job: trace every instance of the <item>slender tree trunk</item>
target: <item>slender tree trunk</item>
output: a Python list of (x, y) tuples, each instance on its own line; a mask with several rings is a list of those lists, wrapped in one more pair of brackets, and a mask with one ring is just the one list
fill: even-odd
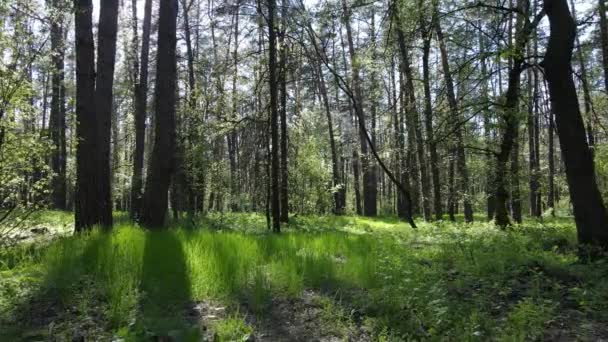
[(440, 178), (438, 162), (437, 145), (434, 138), (433, 118), (431, 92), (430, 85), (430, 74), (429, 59), (431, 43), (431, 31), (421, 18), (421, 27), (423, 36), (423, 73), (424, 99), (425, 109), (424, 109), (426, 136), (428, 141), (427, 145), (430, 155), (430, 165), (433, 187), (433, 205), (436, 219), (440, 221), (443, 217)]
[[(593, 120), (593, 104), (590, 91), (585, 60), (581, 47), (579, 37), (577, 31), (576, 40), (576, 53), (579, 61), (580, 77), (580, 84), (583, 92), (583, 96), (585, 113), (585, 118), (587, 122), (587, 140), (593, 159), (594, 153), (595, 137), (592, 124)], [(575, 6), (573, 0), (571, 0), (572, 16), (575, 23), (577, 20)]]
[(285, 38), (287, 27), (287, 4), (286, 0), (282, 0), (281, 13), (281, 31), (279, 39), (280, 53), (279, 79), (280, 93), (280, 140), (280, 160), (281, 168), (280, 211), (280, 218), (281, 222), (289, 222), (289, 199), (288, 192), (289, 186), (288, 175), (288, 142), (287, 119), (287, 85), (286, 81), (287, 71), (287, 63), (288, 53)]
[(185, 160), (187, 151), (191, 151), (193, 147), (193, 140), (196, 134), (196, 130), (192, 122), (190, 121), (192, 116), (196, 115), (196, 108), (197, 90), (194, 69), (194, 50), (192, 44), (191, 24), (189, 18), (189, 12), (194, 0), (190, 0), (190, 2), (184, 1), (182, 3), (183, 21), (186, 45), (187, 60), (188, 80), (189, 91), (188, 98), (188, 109), (186, 117), (184, 118), (187, 123), (185, 128), (187, 131), (187, 140), (178, 148), (180, 152), (180, 161), (177, 166), (179, 176), (177, 178), (181, 181), (182, 185), (185, 189), (181, 189), (187, 194), (187, 205), (188, 215), (191, 219), (195, 216), (196, 204), (195, 206), (196, 196), (195, 191), (196, 185), (194, 181), (194, 169), (186, 170), (186, 165)]
[(174, 171), (175, 145), (175, 116), (177, 72), (176, 53), (176, 26), (178, 6), (177, 0), (165, 0), (160, 3), (160, 7), (155, 94), (155, 137), (154, 146), (151, 154), (142, 205), (141, 221), (144, 226), (152, 228), (158, 228), (164, 225), (167, 208), (168, 193), (171, 177)]
[(280, 180), (279, 144), (280, 146), (279, 135), (278, 91), (277, 76), (277, 44), (276, 39), (275, 16), (276, 0), (268, 0), (268, 17), (269, 39), (269, 77), (270, 99), (270, 106), (271, 116), (270, 120), (271, 138), (272, 151), (271, 152), (271, 182), (272, 196), (271, 201), (272, 223), (273, 231), (277, 233), (280, 232)]
[(494, 176), (495, 188), (496, 196), (495, 221), (498, 226), (503, 228), (510, 224), (510, 221), (507, 209), (507, 203), (509, 196), (507, 188), (507, 164), (513, 153), (513, 147), (518, 138), (519, 130), (519, 117), (518, 113), (519, 107), (520, 83), (521, 73), (523, 69), (525, 47), (529, 41), (532, 32), (536, 27), (542, 16), (536, 15), (533, 21), (523, 19), (528, 15), (527, 8), (523, 5), (522, 0), (518, 0), (517, 7), (524, 10), (524, 13), (518, 13), (516, 21), (515, 43), (512, 45), (514, 51), (508, 78), (508, 86), (505, 98), (505, 104), (502, 110), (502, 117), (503, 131), (500, 146), (500, 150), (497, 155)]
[[(416, 100), (413, 82), (413, 73), (411, 67), (408, 49), (407, 50), (405, 35), (401, 26), (397, 23), (397, 33), (398, 45), (402, 61), (401, 66), (403, 68), (402, 73), (405, 77), (405, 86), (407, 95), (406, 102), (406, 113), (408, 124), (411, 129), (408, 135), (415, 141), (417, 164), (419, 172), (420, 187), (423, 189), (429, 189), (430, 187), (425, 160), (425, 153), (422, 133), (419, 120), (419, 116), (416, 107)], [(422, 198), (422, 211), (425, 220), (430, 220), (431, 216), (430, 203), (429, 198), (423, 190), (420, 194)], [(395, 13), (397, 19), (401, 16), (397, 13)], [(400, 24), (400, 20), (394, 21)], [(410, 149), (413, 147), (410, 144)]]
[(137, 96), (134, 122), (135, 130), (135, 147), (133, 159), (133, 169), (131, 193), (131, 215), (134, 219), (139, 216), (139, 212), (141, 208), (141, 202), (143, 182), (144, 151), (145, 147), (145, 125), (147, 105), (149, 52), (152, 9), (152, 0), (146, 0), (144, 7), (144, 17), (142, 37), (142, 45), (140, 53), (140, 64), (139, 81), (136, 85), (136, 90)]
[(311, 60), (311, 62), (314, 66), (314, 71), (322, 101), (324, 107), (328, 125), (328, 129), (332, 164), (332, 178), (333, 182), (332, 187), (334, 202), (334, 214), (339, 215), (343, 214), (345, 205), (345, 189), (340, 174), (341, 167), (335, 140), (333, 122), (327, 89), (323, 73), (321, 60), (327, 58), (320, 49), (316, 40), (316, 36), (312, 32), (312, 27), (308, 27), (309, 31), (309, 35), (317, 56), (319, 60)]
[(494, 194), (495, 194), (491, 172), (494, 161), (494, 155), (491, 151), (493, 145), (492, 132), (491, 111), (489, 110), (488, 87), (488, 78), (487, 61), (485, 43), (485, 39), (481, 31), (479, 35), (479, 40), (481, 59), (481, 72), (483, 81), (481, 89), (484, 102), (486, 103), (483, 115), (484, 134), (485, 144), (488, 151), (486, 155), (487, 171), (485, 188), (486, 196), (486, 205), (487, 219), (492, 220), (494, 216), (495, 200)]
[(454, 89), (454, 85), (450, 69), (447, 50), (441, 26), (439, 20), (437, 20), (435, 26), (436, 31), (441, 53), (442, 66), (445, 80), (449, 107), (450, 107), (452, 123), (455, 128), (455, 148), (456, 166), (460, 178), (459, 187), (463, 197), (464, 213), (465, 222), (473, 222), (473, 212), (469, 192), (469, 177), (463, 140), (462, 123), (462, 119), (458, 109), (458, 105)]
[(606, 14), (606, 7), (605, 0), (598, 0), (598, 10), (600, 19), (599, 23), (600, 27), (599, 28), (601, 41), (602, 53), (602, 64), (604, 76), (605, 91), (608, 92), (608, 22)]
[[(378, 174), (376, 164), (371, 157), (369, 159), (367, 183), (365, 187), (367, 193), (365, 201), (367, 209), (366, 216), (376, 216), (378, 209)], [(370, 99), (371, 128), (369, 132), (373, 145), (377, 147), (376, 131), (377, 121), (377, 94), (379, 86), (377, 79), (377, 74), (373, 66), (370, 75), (371, 90)], [(370, 35), (372, 54), (372, 61), (376, 61), (378, 57), (377, 54), (376, 33), (375, 24), (375, 12), (372, 6), (370, 31)]]
[[(236, 130), (232, 129), (227, 136), (228, 146), (230, 177), (230, 208), (233, 212), (238, 210), (239, 184), (237, 164), (237, 149), (238, 139)], [(237, 0), (234, 17), (234, 39), (233, 62), (232, 95), (232, 107), (231, 120), (237, 120), (238, 112), (238, 105), (239, 101), (237, 93), (238, 67), (239, 32), (240, 10), (240, 0)]]
[(576, 32), (576, 24), (571, 15), (566, 0), (544, 0), (544, 8), (549, 18), (550, 28), (550, 36), (543, 64), (545, 71), (553, 108), (555, 112), (556, 124), (570, 192), (570, 196), (573, 207), (579, 243), (595, 245), (604, 248), (608, 248), (608, 217), (596, 181), (593, 159), (586, 141), (584, 123), (581, 115), (571, 69), (571, 60)]
[(548, 131), (548, 191), (547, 206), (550, 208), (552, 216), (555, 216), (555, 201), (556, 197), (555, 192), (555, 155), (554, 132), (555, 128), (554, 119), (554, 112), (552, 108), (549, 112), (549, 115), (548, 122), (549, 120)]
[(59, 13), (61, 12), (60, 3), (58, 0), (52, 0), (51, 5), (55, 15), (53, 16), (51, 24), (51, 44), (53, 69), (51, 79), (52, 94), (51, 103), (51, 111), (49, 119), (49, 130), (50, 136), (53, 146), (53, 150), (51, 156), (51, 166), (52, 170), (55, 175), (52, 182), (52, 192), (53, 204), (56, 209), (66, 210), (66, 169), (65, 140), (65, 128), (61, 125), (65, 125), (65, 98), (62, 94), (64, 79), (64, 59), (63, 22)]
[(368, 151), (368, 146), (365, 135), (366, 133), (360, 128), (366, 126), (365, 121), (365, 115), (363, 111), (363, 98), (361, 86), (362, 82), (360, 78), (360, 63), (354, 47), (353, 36), (350, 21), (350, 11), (345, 0), (342, 0), (343, 19), (347, 35), (347, 43), (349, 52), (352, 71), (352, 86), (354, 90), (354, 96), (357, 104), (354, 109), (359, 125), (359, 136), (361, 147), (361, 166), (363, 185), (363, 215), (368, 216), (374, 216), (377, 214), (376, 209), (376, 198), (375, 196), (376, 190), (373, 186), (372, 176), (370, 169), (370, 157)]

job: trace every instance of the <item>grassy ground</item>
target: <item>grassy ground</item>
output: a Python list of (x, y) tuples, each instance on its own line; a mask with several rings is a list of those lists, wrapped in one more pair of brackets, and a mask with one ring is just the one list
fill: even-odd
[[(80, 236), (64, 235), (49, 242), (26, 243), (0, 249), (0, 341), (27, 340), (122, 340), (129, 341), (162, 340), (187, 341), (210, 340), (230, 341), (263, 340), (360, 340), (364, 341), (443, 340), (595, 340), (608, 337), (608, 264), (605, 259), (584, 265), (577, 261), (573, 223), (567, 219), (525, 223), (508, 231), (501, 231), (485, 223), (466, 224), (442, 222), (422, 225), (417, 231), (393, 218), (370, 219), (354, 217), (294, 217), (284, 234), (267, 234), (265, 217), (248, 214), (218, 215), (196, 222), (178, 222), (168, 231), (150, 232), (134, 227), (122, 214), (117, 217), (117, 226), (110, 234), (96, 230)], [(71, 219), (70, 214), (46, 213), (34, 218), (33, 224), (64, 231)]]

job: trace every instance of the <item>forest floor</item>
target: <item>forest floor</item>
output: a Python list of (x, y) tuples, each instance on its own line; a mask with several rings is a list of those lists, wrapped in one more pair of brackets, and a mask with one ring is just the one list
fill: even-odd
[(197, 222), (175, 222), (168, 231), (150, 232), (135, 227), (122, 213), (116, 215), (116, 227), (109, 233), (96, 230), (76, 236), (69, 234), (73, 219), (70, 213), (46, 212), (34, 217), (13, 246), (0, 247), (0, 341), (314, 341), (495, 340), (608, 341), (608, 259), (582, 264), (577, 257), (576, 234), (571, 218), (532, 220), (503, 232), (484, 222), (469, 224), (444, 222), (422, 223), (417, 231), (393, 218), (376, 218), (320, 216), (294, 217), (282, 234), (267, 233), (265, 217), (251, 214), (213, 214)]

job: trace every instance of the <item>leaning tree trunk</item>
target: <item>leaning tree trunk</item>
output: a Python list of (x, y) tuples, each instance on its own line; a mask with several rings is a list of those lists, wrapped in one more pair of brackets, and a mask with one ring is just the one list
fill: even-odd
[[(527, 10), (522, 13), (517, 13), (515, 40), (513, 47), (514, 55), (511, 67), (509, 71), (508, 86), (505, 98), (505, 104), (502, 110), (502, 124), (504, 125), (501, 140), (499, 153), (497, 155), (494, 175), (495, 197), (496, 201), (495, 212), (495, 222), (499, 227), (503, 228), (510, 224), (510, 221), (507, 209), (507, 203), (509, 196), (507, 188), (507, 164), (511, 156), (514, 145), (519, 133), (519, 117), (518, 112), (519, 106), (520, 84), (521, 73), (523, 69), (525, 58), (524, 54), (526, 45), (529, 41), (531, 33), (535, 29), (542, 18), (542, 13), (537, 14), (532, 21), (523, 18), (528, 15)], [(518, 0), (517, 8), (525, 9), (521, 2), (524, 0)]]
[(550, 28), (550, 36), (545, 57), (542, 63), (547, 80), (559, 138), (573, 207), (579, 243), (588, 244), (608, 248), (608, 217), (596, 181), (593, 160), (585, 136), (585, 127), (580, 111), (578, 100), (571, 69), (571, 60), (575, 37), (576, 25), (572, 17), (566, 0), (544, 0), (544, 8), (549, 18)]
[(443, 32), (438, 18), (435, 27), (440, 48), (442, 64), (447, 92), (448, 102), (450, 109), (450, 115), (455, 131), (455, 149), (456, 165), (460, 178), (459, 186), (463, 197), (464, 213), (465, 222), (473, 222), (473, 211), (469, 196), (469, 175), (466, 163), (466, 157), (463, 140), (462, 124), (457, 101), (454, 89), (454, 84), (451, 73), (448, 59), (448, 55)]
[[(409, 128), (410, 126), (412, 131), (408, 133), (409, 138), (415, 140), (417, 162), (419, 170), (422, 201), (422, 210), (425, 220), (430, 220), (431, 216), (430, 203), (429, 198), (424, 192), (430, 188), (428, 176), (426, 167), (424, 147), (422, 132), (420, 125), (418, 111), (417, 113), (415, 91), (413, 83), (413, 74), (410, 61), (409, 52), (407, 48), (405, 34), (400, 24), (400, 20), (395, 20), (397, 34), (399, 53), (400, 51), (402, 73), (405, 77), (405, 90), (407, 94), (406, 103), (406, 114)], [(400, 15), (395, 8), (393, 15), (395, 19), (399, 19)]]
[(362, 82), (360, 75), (360, 62), (355, 51), (353, 36), (350, 20), (351, 16), (350, 10), (347, 6), (346, 0), (342, 0), (342, 7), (344, 24), (346, 29), (347, 37), (347, 42), (350, 58), (352, 73), (352, 84), (354, 92), (354, 100), (358, 105), (353, 105), (359, 125), (359, 135), (361, 147), (361, 168), (363, 184), (363, 214), (366, 216), (374, 216), (377, 214), (376, 209), (376, 191), (372, 178), (373, 176), (370, 163), (370, 157), (368, 149), (368, 144), (366, 136), (367, 133), (360, 128), (366, 127), (365, 120), (365, 115), (363, 111), (363, 93), (361, 88)]
[(328, 125), (328, 129), (332, 164), (332, 171), (334, 207), (334, 214), (339, 215), (343, 214), (345, 205), (345, 188), (340, 175), (341, 169), (341, 164), (338, 155), (334, 132), (333, 122), (327, 88), (322, 68), (322, 61), (328, 59), (318, 45), (316, 38), (311, 25), (307, 26), (309, 37), (314, 47), (317, 60), (311, 59), (311, 63), (314, 64), (313, 71), (314, 76), (316, 77), (320, 95), (324, 107)]
[(177, 71), (176, 56), (176, 26), (178, 5), (177, 0), (163, 0), (160, 5), (155, 94), (155, 106), (156, 110), (155, 125), (155, 140), (150, 159), (145, 190), (142, 203), (141, 222), (144, 226), (152, 228), (162, 227), (164, 224), (167, 207), (169, 185), (174, 168), (175, 146), (175, 128), (176, 82)]

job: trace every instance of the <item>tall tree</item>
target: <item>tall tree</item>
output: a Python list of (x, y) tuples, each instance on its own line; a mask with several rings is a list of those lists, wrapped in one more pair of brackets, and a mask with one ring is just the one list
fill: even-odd
[(536, 27), (544, 15), (544, 12), (536, 14), (532, 20), (528, 19), (529, 10), (529, 6), (524, 6), (525, 0), (517, 0), (517, 5), (514, 42), (510, 48), (513, 57), (508, 74), (508, 87), (505, 96), (505, 102), (501, 112), (502, 130), (499, 153), (497, 155), (494, 174), (494, 184), (496, 205), (495, 208), (495, 222), (500, 227), (505, 227), (510, 224), (510, 221), (507, 209), (507, 203), (509, 196), (507, 185), (508, 180), (507, 169), (507, 164), (512, 155), (515, 142), (519, 135), (519, 100), (521, 86), (520, 82), (525, 58), (524, 54), (532, 32)]
[(599, 27), (601, 43), (602, 53), (602, 64), (604, 75), (604, 79), (605, 91), (608, 92), (608, 22), (606, 14), (606, 7), (605, 0), (598, 0), (598, 9), (600, 21), (599, 22)]
[(351, 10), (347, 5), (346, 0), (342, 0), (342, 17), (347, 35), (347, 43), (350, 59), (354, 100), (357, 104), (354, 109), (359, 125), (359, 135), (361, 150), (361, 166), (363, 186), (363, 214), (366, 216), (374, 216), (377, 214), (376, 201), (376, 190), (372, 179), (373, 175), (370, 169), (370, 158), (368, 150), (367, 133), (360, 127), (365, 127), (365, 114), (363, 110), (363, 103), (362, 82), (360, 74), (360, 61), (355, 50), (353, 34), (350, 21), (351, 19)]
[(118, 11), (119, 0), (105, 0), (100, 2), (96, 72), (95, 93), (95, 113), (98, 123), (98, 135), (99, 163), (97, 167), (100, 190), (98, 199), (102, 217), (101, 225), (109, 227), (112, 225), (111, 175), (110, 164), (110, 153), (113, 100), (114, 71), (115, 67)]
[(53, 146), (53, 150), (51, 156), (51, 167), (54, 174), (52, 190), (53, 204), (56, 209), (66, 209), (66, 163), (67, 157), (65, 131), (66, 119), (65, 93), (64, 78), (64, 55), (65, 47), (63, 38), (64, 22), (62, 14), (63, 8), (63, 2), (59, 0), (50, 0), (51, 18), (51, 48), (53, 69), (51, 79), (52, 96), (51, 99), (51, 110), (49, 120), (49, 130), (50, 136)]
[(279, 145), (278, 100), (277, 57), (277, 44), (275, 24), (275, 20), (276, 0), (268, 0), (268, 16), (269, 40), (269, 77), (270, 99), (270, 112), (271, 148), (271, 187), (272, 193), (271, 200), (272, 228), (275, 233), (280, 232), (280, 182)]
[[(401, 59), (402, 76), (405, 78), (404, 86), (405, 94), (405, 110), (408, 129), (408, 139), (410, 139), (409, 149), (412, 154), (412, 159), (416, 157), (417, 171), (413, 167), (414, 172), (419, 172), (420, 187), (422, 190), (420, 194), (422, 198), (422, 210), (425, 220), (430, 220), (431, 214), (429, 197), (424, 190), (429, 189), (430, 187), (426, 165), (425, 152), (419, 114), (417, 110), (415, 89), (413, 81), (414, 79), (410, 58), (410, 53), (408, 49), (404, 30), (401, 26), (402, 20), (398, 20), (403, 17), (401, 6), (403, 2), (395, 1), (392, 15), (395, 19), (398, 45)], [(414, 154), (412, 150), (416, 150)]]
[(176, 53), (176, 26), (178, 6), (178, 0), (165, 0), (160, 3), (156, 74), (155, 93), (155, 137), (153, 149), (151, 153), (142, 205), (141, 222), (144, 226), (152, 228), (162, 227), (164, 224), (167, 207), (169, 185), (174, 171), (175, 141), (176, 127), (175, 118), (177, 70)]
[[(134, 119), (135, 139), (135, 149), (133, 155), (133, 170), (131, 186), (131, 209), (130, 213), (132, 218), (138, 217), (141, 206), (141, 202), (143, 182), (144, 151), (145, 147), (145, 124), (147, 107), (149, 56), (152, 8), (152, 0), (146, 0), (144, 7), (144, 16), (141, 47), (139, 65), (140, 69), (139, 74), (139, 81), (134, 85), (135, 99), (135, 115)], [(136, 11), (136, 5), (133, 10)]]
[(576, 33), (576, 25), (570, 13), (567, 0), (544, 0), (544, 8), (550, 22), (550, 35), (545, 56), (543, 63), (552, 103), (552, 107), (555, 113), (556, 124), (570, 191), (570, 196), (573, 207), (579, 243), (596, 245), (604, 248), (608, 247), (608, 216), (596, 182), (593, 160), (585, 136), (585, 127), (581, 114), (571, 69), (571, 61)]
[[(448, 57), (447, 48), (445, 42), (443, 33), (439, 19), (436, 20), (435, 27), (440, 48), (442, 65), (446, 87), (452, 125), (454, 127), (455, 141), (454, 148), (456, 160), (456, 168), (460, 177), (459, 187), (463, 198), (464, 212), (465, 222), (473, 222), (473, 211), (470, 199), (469, 190), (469, 174), (466, 162), (466, 157), (463, 139), (462, 119), (458, 108), (458, 104), (454, 89), (454, 84), (451, 73)], [(438, 17), (437, 11), (436, 16)]]
[(422, 1), (419, 2), (420, 20), (420, 29), (423, 41), (423, 53), (422, 57), (424, 98), (424, 118), (428, 148), (430, 156), (430, 165), (433, 188), (433, 206), (436, 220), (441, 220), (443, 216), (440, 177), (437, 147), (437, 143), (434, 137), (433, 118), (433, 114), (431, 94), (431, 79), (429, 62), (431, 45), (432, 33), (435, 17), (434, 10), (430, 21), (427, 19), (427, 15)]
[(98, 139), (99, 132), (94, 103), (95, 93), (94, 43), (92, 25), (92, 0), (75, 0), (75, 7), (76, 68), (76, 132), (78, 140), (76, 155), (77, 170), (76, 183), (75, 218), (75, 227), (77, 232), (103, 222), (103, 213), (99, 201), (101, 197), (98, 167), (99, 154)]
[(288, 141), (287, 118), (287, 68), (288, 48), (286, 44), (285, 36), (287, 33), (287, 0), (282, 0), (281, 7), (281, 27), (279, 39), (280, 53), (279, 79), (280, 93), (280, 166), (281, 170), (280, 209), (280, 216), (281, 222), (288, 222), (289, 206), (289, 200), (288, 191), (289, 187), (288, 156)]

